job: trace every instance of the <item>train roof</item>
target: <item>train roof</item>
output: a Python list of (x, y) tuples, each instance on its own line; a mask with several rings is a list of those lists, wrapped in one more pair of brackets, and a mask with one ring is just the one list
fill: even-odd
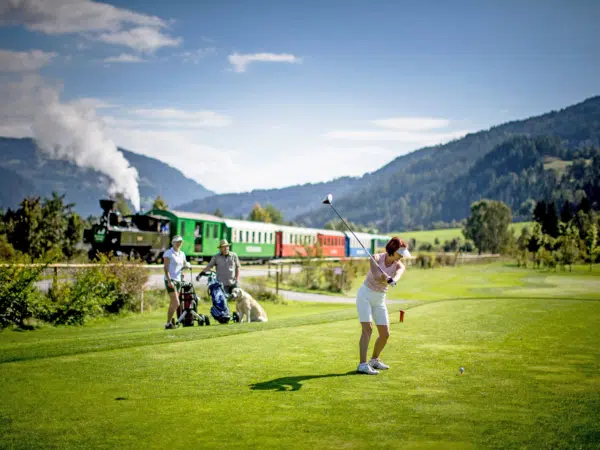
[(223, 219), (223, 221), (227, 227), (237, 229), (251, 230), (271, 232), (279, 230), (279, 226), (271, 223), (257, 222), (241, 220), (227, 219)]
[[(211, 215), (213, 214), (195, 213), (184, 211), (176, 211), (172, 210), (170, 211), (164, 211), (166, 212), (178, 217), (178, 218), (183, 219), (202, 220), (212, 222), (223, 222), (223, 218), (221, 217)], [(154, 210), (154, 214), (160, 214), (155, 211)]]

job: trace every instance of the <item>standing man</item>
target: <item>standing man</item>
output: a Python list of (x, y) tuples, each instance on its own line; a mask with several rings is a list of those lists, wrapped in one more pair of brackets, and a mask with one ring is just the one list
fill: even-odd
[(213, 267), (216, 267), (217, 280), (222, 283), (227, 294), (231, 294), (231, 291), (238, 286), (240, 274), (240, 263), (237, 254), (229, 251), (230, 245), (226, 239), (221, 239), (219, 245), (219, 253), (211, 258), (210, 262), (196, 278), (198, 282), (201, 275), (209, 270)]

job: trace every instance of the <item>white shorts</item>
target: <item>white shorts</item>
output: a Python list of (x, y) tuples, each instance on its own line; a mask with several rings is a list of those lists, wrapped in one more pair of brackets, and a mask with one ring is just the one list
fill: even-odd
[(361, 322), (371, 322), (372, 318), (376, 325), (389, 325), (388, 313), (385, 301), (386, 299), (386, 293), (373, 291), (364, 284), (359, 289), (357, 295), (356, 304), (360, 323)]

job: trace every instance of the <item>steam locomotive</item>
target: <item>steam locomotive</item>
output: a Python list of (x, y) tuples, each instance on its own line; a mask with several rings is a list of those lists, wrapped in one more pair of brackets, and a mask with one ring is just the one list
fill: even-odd
[(103, 213), (98, 223), (88, 229), (84, 230), (83, 242), (91, 245), (88, 255), (90, 260), (94, 260), (99, 253), (112, 253), (118, 256), (126, 256), (132, 258), (140, 258), (148, 263), (161, 262), (163, 253), (170, 247), (169, 219), (151, 214), (137, 214), (125, 216), (114, 210), (115, 200), (104, 199), (99, 201)]

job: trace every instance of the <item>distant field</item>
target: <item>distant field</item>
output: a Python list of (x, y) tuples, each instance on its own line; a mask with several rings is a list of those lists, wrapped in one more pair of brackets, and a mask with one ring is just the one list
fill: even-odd
[[(417, 245), (428, 242), (433, 244), (437, 237), (441, 245), (447, 240), (451, 240), (458, 237), (464, 240), (461, 228), (450, 228), (448, 229), (428, 230), (420, 231), (416, 231), (394, 232), (389, 234), (393, 236), (400, 236), (403, 240), (408, 240), (413, 238), (417, 241)], [(517, 236), (521, 233), (521, 229), (526, 226), (531, 227), (533, 226), (533, 222), (521, 222), (517, 223), (513, 223), (512, 228)]]

